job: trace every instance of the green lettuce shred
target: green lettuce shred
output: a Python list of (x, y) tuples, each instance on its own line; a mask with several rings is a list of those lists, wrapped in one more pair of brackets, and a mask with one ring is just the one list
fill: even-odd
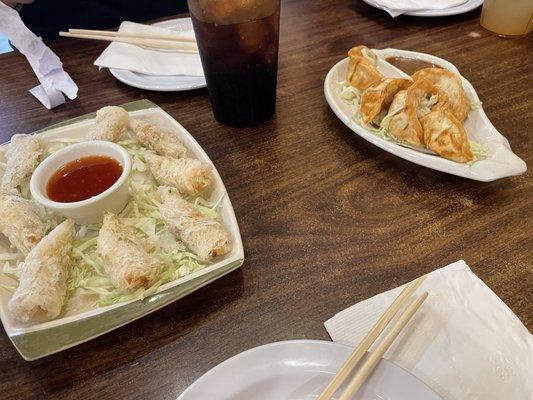
[[(76, 295), (76, 289), (84, 289), (98, 295), (98, 306), (104, 306), (127, 301), (141, 300), (155, 293), (163, 285), (205, 268), (208, 264), (190, 251), (168, 231), (158, 209), (160, 204), (157, 194), (157, 184), (149, 174), (145, 173), (147, 166), (143, 157), (144, 149), (138, 140), (128, 139), (118, 143), (126, 149), (132, 158), (133, 170), (130, 179), (131, 200), (119, 215), (121, 222), (130, 228), (148, 253), (160, 260), (163, 267), (158, 279), (149, 288), (141, 288), (131, 293), (127, 293), (114, 286), (105, 270), (103, 261), (97, 251), (97, 239), (101, 223), (78, 227), (70, 258), (71, 269), (67, 282), (68, 299)], [(0, 262), (4, 262), (3, 272), (18, 279), (19, 267), (24, 258), (20, 253), (7, 252), (0, 254)], [(189, 199), (201, 213), (215, 220), (219, 219), (218, 211), (222, 196), (214, 205), (201, 198)], [(45, 152), (46, 157), (71, 144), (80, 142), (85, 139), (67, 139), (52, 139), (52, 144)], [(51, 227), (58, 224), (58, 216), (50, 213), (46, 215), (46, 223)], [(17, 286), (1, 286), (12, 293)]]

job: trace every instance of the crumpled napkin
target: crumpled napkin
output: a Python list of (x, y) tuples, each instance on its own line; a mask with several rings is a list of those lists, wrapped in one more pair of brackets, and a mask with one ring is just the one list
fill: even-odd
[[(203, 71), (200, 58), (198, 54), (191, 54), (172, 52), (161, 52), (154, 50), (146, 49), (135, 45), (124, 43), (112, 42), (95, 61), (93, 65), (106, 68), (114, 68), (128, 70), (149, 75), (174, 75), (203, 76)], [(125, 21), (119, 27), (119, 32), (135, 33), (172, 34), (178, 34), (171, 30), (164, 28)], [(190, 36), (194, 37), (193, 32)]]
[[(50, 109), (66, 102), (63, 93), (70, 99), (77, 98), (78, 87), (63, 69), (61, 61), (54, 52), (43, 43), (41, 39), (34, 34), (25, 26), (17, 12), (0, 1), (0, 33), (8, 37), (11, 42), (21, 53), (25, 55), (41, 84), (31, 89), (30, 93), (36, 97), (46, 108)], [(4, 73), (9, 73), (9, 71), (4, 71)]]
[(378, 8), (382, 9), (388, 13), (393, 17), (395, 17), (407, 12), (427, 10), (441, 10), (457, 6), (467, 2), (469, 0), (366, 0), (370, 3)]
[[(401, 367), (413, 373), (446, 400), (533, 399), (533, 336), (504, 302), (474, 274), (465, 262), (461, 260), (430, 273), (417, 292), (428, 291), (430, 295), (414, 317), (384, 356)], [(324, 323), (333, 341), (353, 346), (358, 344), (403, 288), (403, 286), (374, 296), (340, 312)]]

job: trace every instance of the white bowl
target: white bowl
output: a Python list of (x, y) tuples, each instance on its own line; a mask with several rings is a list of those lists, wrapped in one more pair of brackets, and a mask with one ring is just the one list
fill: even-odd
[[(83, 225), (100, 222), (106, 211), (117, 213), (123, 210), (129, 200), (128, 180), (131, 170), (131, 160), (127, 151), (115, 143), (103, 141), (89, 141), (71, 145), (58, 151), (41, 162), (32, 175), (30, 183), (30, 190), (33, 198), (47, 208), (58, 212), (69, 218), (74, 219), (78, 224)], [(118, 180), (109, 188), (103, 192), (91, 198), (76, 202), (64, 203), (51, 200), (46, 194), (46, 186), (50, 178), (58, 169), (71, 161), (88, 156), (105, 156), (115, 159), (121, 166), (123, 170)]]

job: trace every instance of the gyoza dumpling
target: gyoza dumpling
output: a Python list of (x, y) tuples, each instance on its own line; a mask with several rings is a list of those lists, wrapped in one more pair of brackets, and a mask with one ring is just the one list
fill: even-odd
[(446, 95), (434, 85), (425, 80), (418, 80), (405, 91), (401, 91), (397, 93), (389, 109), (389, 112), (384, 119), (386, 122), (390, 135), (397, 140), (405, 142), (415, 146), (424, 146), (424, 141), (423, 130), (421, 125), (419, 119), (430, 112), (433, 109), (438, 109), (447, 107)]
[(349, 61), (348, 66), (348, 70), (346, 80), (352, 86), (360, 90), (364, 90), (373, 84), (378, 83), (384, 77), (376, 68), (377, 59), (374, 53), (365, 46), (360, 45), (352, 48), (348, 52)]
[(415, 111), (407, 109), (407, 90), (402, 90), (397, 93), (394, 98), (387, 115), (382, 122), (382, 127), (388, 128), (389, 134), (397, 140), (402, 141), (417, 146), (423, 146), (423, 131)]
[(96, 140), (101, 140), (115, 142), (121, 140), (130, 127), (130, 118), (128, 112), (123, 109), (123, 108), (115, 106), (107, 106), (100, 109), (96, 113), (95, 124), (91, 129), (89, 133), (89, 139)]
[(5, 155), (7, 159), (5, 171), (1, 181), (1, 187), (7, 189), (20, 188), (26, 182), (37, 166), (40, 158), (43, 152), (43, 147), (40, 139), (33, 135), (19, 134), (15, 134), (11, 139), (10, 143), (7, 148)]
[(228, 233), (219, 222), (208, 218), (180, 196), (176, 189), (162, 186), (157, 189), (162, 201), (160, 208), (161, 216), (169, 230), (177, 237), (193, 252), (203, 259), (208, 260), (226, 254), (231, 250), (231, 246)]
[(415, 72), (412, 76), (413, 80), (417, 81), (421, 79), (424, 79), (435, 85), (444, 92), (446, 93), (450, 108), (450, 110), (461, 123), (465, 120), (471, 108), (470, 102), (462, 85), (461, 78), (456, 74), (444, 68), (425, 68)]
[(146, 150), (143, 155), (154, 178), (161, 185), (176, 187), (181, 193), (193, 196), (197, 196), (211, 184), (211, 178), (210, 165), (202, 162), (196, 159), (184, 158), (176, 159), (168, 157), (159, 156)]
[[(376, 83), (364, 90), (361, 100), (360, 107), (363, 122), (367, 124), (373, 121), (382, 111), (387, 109), (392, 102), (394, 97), (397, 92), (408, 87), (412, 84), (412, 81), (406, 79), (396, 78), (384, 78), (378, 83)], [(376, 121), (378, 126), (380, 121)]]
[(145, 146), (152, 150), (159, 155), (176, 158), (181, 158), (185, 156), (187, 152), (187, 149), (176, 134), (164, 128), (149, 123), (145, 121), (136, 120), (132, 123), (134, 132), (143, 146)]
[(70, 254), (75, 234), (74, 224), (73, 220), (67, 220), (59, 225), (40, 241), (36, 247), (29, 253), (20, 269), (19, 284), (8, 304), (8, 309), (14, 318), (24, 323), (31, 323), (48, 321), (56, 317), (60, 314), (67, 291), (66, 283), (69, 273)]
[(424, 133), (424, 139), (426, 147), (434, 151), (442, 157), (461, 163), (465, 163), (473, 160), (474, 158), (466, 132), (461, 122), (447, 109), (432, 111), (420, 119)]
[(108, 213), (104, 217), (97, 241), (97, 250), (104, 261), (104, 267), (112, 282), (116, 287), (128, 292), (141, 287), (148, 287), (155, 281), (159, 274), (161, 267), (161, 263), (155, 258), (148, 254), (131, 231), (119, 221), (116, 215)]
[(0, 189), (0, 232), (6, 236), (12, 245), (23, 254), (27, 255), (45, 235), (46, 231), (46, 227), (41, 219), (39, 209), (33, 201), (22, 198), (15, 190), (11, 191), (7, 191), (4, 189)]

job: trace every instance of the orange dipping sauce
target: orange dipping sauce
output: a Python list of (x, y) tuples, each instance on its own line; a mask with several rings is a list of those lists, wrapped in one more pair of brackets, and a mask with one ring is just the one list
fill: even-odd
[(54, 201), (64, 203), (76, 202), (88, 199), (102, 193), (109, 188), (118, 180), (122, 173), (123, 169), (119, 162), (112, 158), (105, 156), (89, 156), (74, 160), (66, 164), (57, 170), (48, 181), (46, 189), (46, 193), (49, 198)]

